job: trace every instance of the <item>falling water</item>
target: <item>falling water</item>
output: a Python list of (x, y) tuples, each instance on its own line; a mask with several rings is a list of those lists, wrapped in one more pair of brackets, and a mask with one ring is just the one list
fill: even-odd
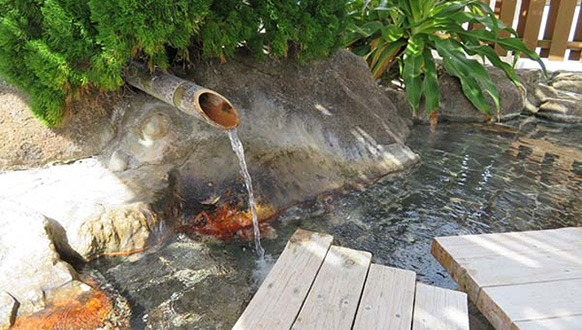
[(254, 237), (256, 250), (260, 260), (264, 259), (265, 252), (261, 245), (260, 240), (260, 233), (258, 219), (254, 201), (254, 196), (251, 178), (248, 171), (245, 159), (244, 150), (243, 146), (237, 134), (237, 128), (227, 131), (233, 150), (236, 154), (239, 160), (240, 170), (241, 175), (243, 176), (248, 193), (248, 204), (251, 211), (254, 233)]

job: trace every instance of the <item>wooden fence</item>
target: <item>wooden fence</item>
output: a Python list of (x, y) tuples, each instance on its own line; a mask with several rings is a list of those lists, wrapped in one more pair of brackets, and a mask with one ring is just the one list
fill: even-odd
[[(539, 53), (541, 57), (560, 61), (565, 59), (566, 50), (571, 50), (567, 59), (581, 61), (582, 41), (582, 6), (578, 6), (579, 0), (495, 0), (495, 14), (508, 26), (516, 26), (517, 32), (529, 49), (535, 50), (539, 47)], [(577, 11), (579, 12), (577, 21), (573, 26), (573, 21)], [(546, 11), (548, 17), (544, 17), (544, 10), (548, 5), (550, 9)], [(504, 50), (497, 48), (498, 53), (504, 55)], [(573, 38), (570, 38), (572, 28), (574, 31)], [(538, 38), (543, 28), (542, 39)], [(485, 2), (491, 3), (487, 0), (481, 0)], [(541, 25), (545, 20), (545, 26)], [(473, 26), (478, 30), (479, 26)]]

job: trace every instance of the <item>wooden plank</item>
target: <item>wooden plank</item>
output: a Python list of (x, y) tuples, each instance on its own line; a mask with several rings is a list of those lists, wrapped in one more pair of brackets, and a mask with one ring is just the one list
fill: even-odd
[(416, 276), (415, 272), (371, 264), (365, 286), (356, 317), (353, 329), (356, 330), (410, 330), (412, 318)]
[(573, 0), (563, 0), (560, 1), (557, 13), (557, 21), (554, 30), (548, 58), (551, 60), (556, 60), (560, 61), (564, 59), (573, 18), (575, 11), (577, 1)]
[(433, 245), (437, 244), (445, 248), (449, 254), (462, 258), (489, 255), (512, 252), (527, 252), (533, 249), (546, 252), (568, 250), (578, 247), (582, 247), (582, 227), (569, 227), (565, 228), (533, 231), (514, 232), (490, 234), (437, 237), (433, 240)]
[(469, 330), (469, 325), (467, 298), (467, 294), (460, 292), (417, 283), (412, 330)]
[(483, 288), (476, 305), (496, 329), (510, 329), (513, 322), (540, 320), (552, 318), (582, 315), (582, 279), (573, 279), (547, 282)]
[[(582, 41), (569, 41), (567, 44), (567, 48), (569, 49), (578, 50), (582, 50)], [(551, 41), (545, 40), (539, 40), (538, 43), (538, 47), (545, 48), (549, 48), (551, 44)]]
[(521, 5), (519, 11), (518, 19), (518, 23), (516, 31), (517, 32), (519, 37), (523, 39), (523, 37), (526, 25), (526, 21), (529, 14), (530, 0), (522, 0)]
[(463, 291), (467, 292), (472, 301), (477, 301), (480, 289), (485, 287), (520, 284), (582, 278), (582, 255), (579, 248), (567, 251), (561, 251), (546, 253), (537, 251), (521, 252), (521, 260), (514, 255), (508, 256), (502, 254), (498, 255), (461, 259), (456, 259), (462, 274), (458, 274)]
[[(521, 34), (519, 34), (523, 36), (523, 42), (530, 50), (535, 51), (537, 46), (538, 38), (542, 20), (544, 7), (545, 7), (546, 0), (527, 0), (528, 4), (527, 13), (523, 22), (523, 30)], [(520, 24), (522, 23), (520, 20)]]
[[(512, 27), (513, 21), (515, 16), (515, 12), (517, 4), (517, 0), (503, 0), (501, 4), (500, 14), (499, 18), (507, 27)], [(507, 51), (496, 45), (495, 48), (499, 55), (506, 55)], [(509, 31), (501, 31), (499, 34), (500, 37), (509, 37), (510, 35)]]
[(333, 239), (330, 235), (320, 234), (298, 229), (290, 239), (280, 257), (247, 307), (233, 328), (237, 330), (284, 329), (290, 329), (313, 282), (324, 260)]
[(370, 263), (371, 259), (371, 253), (332, 246), (329, 251), (318, 275), (292, 328), (296, 330), (303, 329), (332, 329), (336, 330), (351, 329)]
[(433, 240), (431, 253), (452, 276), (462, 288), (466, 288), (464, 268), (460, 266), (459, 261), (488, 256), (503, 255), (507, 258), (516, 262), (529, 262), (534, 265), (536, 261), (523, 255), (535, 250), (541, 253), (548, 253), (582, 248), (582, 228), (571, 227), (567, 228), (548, 230), (476, 235), (438, 237)]
[[(560, 4), (561, 0), (551, 0), (550, 7), (547, 20), (543, 38), (551, 41), (553, 38), (554, 30), (557, 18), (558, 12), (558, 8)], [(542, 48), (540, 54), (541, 57), (548, 57), (549, 53), (549, 47), (547, 48)]]
[[(576, 24), (575, 32), (573, 40), (574, 42), (578, 42), (582, 41), (582, 6), (580, 6), (578, 18), (578, 20)], [(572, 50), (570, 53), (569, 60), (582, 60), (581, 54), (581, 50)], [(570, 48), (570, 45), (568, 45), (568, 48)]]
[(582, 328), (582, 315), (576, 315), (578, 316), (573, 316), (554, 318), (541, 320), (525, 321), (514, 322), (512, 326), (512, 330), (567, 330), (578, 329)]

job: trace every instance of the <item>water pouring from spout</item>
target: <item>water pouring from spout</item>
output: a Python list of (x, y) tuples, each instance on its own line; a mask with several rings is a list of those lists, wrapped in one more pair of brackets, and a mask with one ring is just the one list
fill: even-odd
[(236, 128), (225, 131), (229, 137), (233, 150), (238, 157), (240, 168), (240, 172), (244, 179), (246, 188), (248, 193), (248, 204), (251, 212), (252, 218), (255, 245), (256, 251), (260, 260), (264, 259), (265, 252), (260, 242), (260, 233), (257, 213), (254, 200), (254, 196), (252, 184), (252, 180), (248, 171), (245, 159), (244, 150), (242, 143), (238, 136)]

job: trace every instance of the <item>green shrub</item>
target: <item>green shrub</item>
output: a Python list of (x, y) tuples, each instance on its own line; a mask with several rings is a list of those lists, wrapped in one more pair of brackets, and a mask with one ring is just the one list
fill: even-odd
[[(406, 88), (407, 99), (416, 115), (423, 95), (426, 109), (432, 119), (436, 119), (440, 96), (435, 61), (431, 52), (435, 49), (443, 59), (443, 64), (446, 71), (459, 79), (465, 95), (477, 109), (491, 116), (491, 108), (486, 96), (490, 97), (499, 113), (499, 97), (497, 88), (482, 64), (466, 55), (477, 55), (488, 60), (495, 66), (503, 70), (509, 79), (517, 86), (521, 85), (512, 66), (502, 61), (490, 45), (494, 43), (508, 51), (514, 51), (516, 60), (521, 52), (535, 60), (545, 69), (538, 55), (530, 50), (518, 39), (515, 31), (503, 25), (494, 15), (488, 5), (478, 0), (437, 1), (433, 0), (352, 0), (349, 5), (351, 22), (346, 43), (355, 53), (363, 56), (368, 62), (375, 78), (379, 77), (388, 69), (396, 63), (401, 63), (400, 73)], [(466, 23), (482, 24), (486, 29), (468, 31), (461, 26)], [(500, 37), (501, 31), (506, 31), (511, 37)]]
[(242, 45), (249, 47), (258, 58), (268, 53), (275, 56), (293, 55), (302, 60), (328, 55), (338, 44), (338, 37), (344, 24), (346, 0), (280, 0), (67, 0), (0, 0), (0, 76), (29, 94), (31, 108), (35, 115), (49, 126), (58, 125), (62, 120), (69, 103), (89, 89), (94, 87), (104, 91), (114, 90), (123, 85), (122, 75), (124, 69), (131, 59), (145, 60), (149, 65), (167, 68), (170, 62), (168, 50), (176, 51), (179, 57), (188, 60), (191, 50), (207, 57), (217, 57), (224, 61)]

